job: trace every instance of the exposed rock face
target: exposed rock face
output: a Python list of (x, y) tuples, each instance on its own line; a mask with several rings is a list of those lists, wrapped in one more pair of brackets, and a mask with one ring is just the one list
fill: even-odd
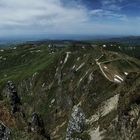
[[(121, 54), (117, 54), (112, 52), (106, 52), (102, 60), (105, 71), (114, 77), (116, 73), (125, 79), (120, 84), (109, 81), (103, 74), (95, 60), (103, 54), (99, 51), (91, 47), (82, 49), (80, 47), (76, 48), (67, 48), (61, 52), (47, 55), (48, 49), (45, 47), (39, 49), (38, 53), (30, 53), (31, 50), (36, 52), (35, 47), (27, 49), (25, 47), (21, 52), (19, 48), (19, 60), (17, 64), (18, 69), (16, 69), (17, 73), (14, 75), (8, 71), (6, 79), (11, 80), (11, 76), (16, 86), (10, 80), (7, 84), (8, 93), (2, 88), (6, 85), (5, 78), (1, 82), (0, 87), (0, 105), (0, 120), (10, 128), (13, 138), (13, 139), (28, 140), (96, 140), (140, 140), (140, 87), (140, 76), (138, 72), (139, 70), (139, 64), (135, 62), (132, 58), (125, 58)], [(13, 67), (9, 57), (6, 62), (8, 66), (3, 65), (6, 69)], [(7, 135), (5, 128), (1, 128), (1, 139)], [(22, 111), (22, 107), (26, 116), (24, 119), (19, 115)], [(26, 75), (21, 76), (19, 69)], [(5, 91), (8, 96), (9, 100), (4, 96)], [(22, 53), (27, 57), (20, 58)], [(4, 77), (3, 76), (0, 72), (0, 77)], [(15, 57), (13, 61), (15, 65)], [(19, 65), (21, 61), (23, 65)], [(10, 54), (9, 51), (7, 56)], [(18, 49), (16, 53), (18, 53)]]
[(44, 131), (44, 124), (42, 119), (40, 118), (42, 117), (38, 117), (40, 116), (36, 113), (33, 113), (32, 115), (31, 126), (31, 130), (34, 132), (40, 133), (44, 133), (45, 129)]
[(43, 119), (40, 117), (42, 116), (40, 116), (36, 113), (34, 112), (32, 115), (32, 119), (28, 126), (28, 131), (30, 131), (34, 133), (36, 133), (44, 137), (44, 139), (47, 138), (45, 139), (50, 140), (50, 138), (49, 134), (45, 132), (45, 128)]
[[(120, 140), (123, 139), (128, 140), (139, 139), (139, 137), (138, 133), (140, 129), (140, 96), (139, 89), (140, 91), (139, 85), (137, 85), (138, 75), (133, 73), (134, 74), (127, 75), (129, 76), (127, 77), (131, 77), (131, 81), (135, 81), (134, 85), (128, 86), (124, 85), (127, 83), (128, 85), (128, 78), (125, 80), (127, 80), (125, 84), (122, 86), (128, 87), (124, 90), (126, 90), (126, 94), (122, 89), (120, 96), (118, 110), (118, 122), (117, 127), (119, 132), (118, 136), (119, 135)], [(135, 86), (138, 88), (134, 88), (133, 90), (133, 86)], [(129, 79), (129, 84), (130, 82), (130, 78)]]
[(0, 122), (0, 140), (10, 140), (10, 136), (11, 132), (10, 129)]
[(80, 134), (84, 131), (85, 123), (85, 115), (81, 108), (76, 106), (77, 105), (75, 105), (72, 110), (71, 117), (69, 121), (67, 131), (66, 140), (76, 140), (74, 139), (78, 140), (82, 140), (76, 136), (73, 135)]
[(21, 106), (20, 108), (21, 104), (21, 101), (17, 93), (16, 87), (15, 86), (12, 81), (8, 81), (7, 86), (9, 93), (10, 102), (12, 111), (13, 114), (17, 112), (20, 112), (21, 110)]

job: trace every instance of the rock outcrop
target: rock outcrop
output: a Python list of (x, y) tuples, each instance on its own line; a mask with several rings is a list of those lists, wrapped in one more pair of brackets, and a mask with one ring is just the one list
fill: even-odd
[(50, 140), (50, 135), (46, 132), (44, 122), (40, 115), (38, 115), (38, 114), (34, 112), (32, 115), (31, 122), (28, 123), (28, 132), (31, 132), (36, 133), (44, 137), (44, 139)]
[(11, 130), (1, 122), (0, 123), (0, 140), (12, 140), (10, 139), (11, 135)]
[(17, 90), (13, 82), (12, 81), (8, 81), (7, 83), (8, 95), (10, 100), (11, 110), (12, 114), (14, 114), (18, 112), (19, 113), (21, 113), (22, 117), (25, 117), (25, 115), (22, 109), (22, 105), (21, 100), (17, 93)]
[[(52, 50), (43, 45), (38, 47), (36, 47), (29, 45), (17, 48), (10, 53), (11, 50), (6, 50), (3, 52), (8, 59), (4, 62), (0, 62), (0, 119), (2, 122), (0, 125), (0, 140), (5, 140), (10, 138), (10, 132), (13, 140), (61, 140), (139, 140), (140, 138), (140, 73), (139, 75), (140, 67), (139, 60), (117, 53), (104, 50), (104, 55), (101, 59), (102, 65), (102, 71), (99, 65), (96, 64), (96, 60), (102, 55), (102, 51), (97, 47), (88, 46), (88, 47), (73, 47), (57, 49), (52, 54)], [(109, 80), (117, 77), (117, 78), (123, 78), (120, 83)], [(104, 74), (108, 75), (109, 79)]]
[(67, 132), (66, 136), (66, 140), (75, 140), (73, 139), (79, 140), (83, 140), (78, 135), (82, 134), (85, 128), (85, 115), (83, 111), (80, 107), (78, 107), (75, 105), (72, 110), (71, 116), (68, 124)]

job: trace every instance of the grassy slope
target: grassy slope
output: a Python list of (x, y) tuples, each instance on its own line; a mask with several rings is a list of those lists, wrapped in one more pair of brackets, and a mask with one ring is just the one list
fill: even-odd
[[(18, 85), (19, 93), (22, 99), (23, 105), (27, 115), (27, 120), (29, 120), (31, 113), (35, 111), (40, 113), (45, 121), (45, 124), (49, 130), (53, 132), (57, 126), (68, 119), (71, 108), (74, 104), (78, 104), (81, 100), (82, 104), (82, 107), (86, 113), (87, 118), (91, 116), (96, 110), (100, 103), (105, 100), (116, 94), (115, 91), (118, 86), (116, 84), (112, 83), (105, 79), (101, 72), (96, 64), (95, 59), (99, 57), (103, 53), (98, 49), (89, 48), (85, 49), (77, 48), (72, 47), (57, 51), (50, 55), (51, 50), (46, 46), (33, 47), (29, 46), (25, 46), (14, 50), (5, 50), (4, 52), (0, 52), (0, 56), (2, 56), (8, 60), (4, 61), (0, 61), (1, 68), (0, 69), (0, 86), (5, 86), (5, 82), (8, 80), (12, 80)], [(107, 52), (108, 56), (107, 55), (106, 60), (114, 59), (119, 58), (130, 63), (129, 70), (133, 68), (135, 69), (139, 69), (139, 64), (138, 60), (125, 56), (117, 54), (111, 52)], [(56, 74), (56, 69), (60, 67), (60, 60), (64, 61), (66, 54), (68, 51), (72, 52), (69, 57), (67, 62), (64, 66), (62, 70), (62, 86), (61, 93), (58, 84), (57, 79), (54, 75)], [(24, 129), (25, 128), (21, 128), (21, 131), (14, 129), (14, 137), (17, 137), (17, 139), (31, 139), (29, 138), (25, 138)], [(118, 64), (115, 60), (115, 63), (111, 62), (111, 65), (116, 67), (119, 71), (121, 66), (123, 71), (126, 67), (125, 63), (118, 61)], [(86, 63), (75, 75), (71, 74), (71, 70), (74, 65), (78, 68), (82, 63)], [(61, 138), (65, 136), (65, 132), (67, 124), (65, 124), (63, 128), (55, 134), (61, 135)], [(26, 87), (23, 83), (24, 79), (28, 86), (32, 82), (33, 86), (27, 91)], [(94, 79), (88, 84), (89, 76), (92, 72)], [(51, 102), (54, 98), (59, 101), (56, 102), (50, 107)], [(47, 86), (46, 88), (41, 88), (44, 82)], [(33, 74), (38, 73), (34, 79), (33, 78)], [(72, 102), (69, 106), (67, 104), (69, 100)], [(58, 115), (55, 115), (56, 109), (58, 110)], [(80, 82), (79, 82), (82, 77), (84, 79)], [(22, 82), (22, 86), (20, 86), (21, 80)], [(39, 50), (42, 52), (35, 52)], [(88, 71), (87, 75), (84, 74)], [(78, 61), (77, 58), (81, 58)], [(30, 82), (30, 78), (33, 79)], [(52, 88), (47, 88), (50, 86)]]
[[(5, 61), (3, 60), (0, 61), (1, 68), (0, 69), (0, 82), (1, 84), (6, 81), (9, 80), (19, 81), (23, 79), (27, 78), (36, 72), (37, 72), (49, 66), (57, 56), (57, 53), (50, 55), (47, 46), (43, 46), (35, 48), (33, 47), (26, 47), (26, 46), (23, 48), (18, 48), (15, 50), (5, 50), (5, 51), (0, 53), (0, 56), (7, 59)], [(41, 48), (41, 52), (35, 52), (39, 50), (40, 50)]]

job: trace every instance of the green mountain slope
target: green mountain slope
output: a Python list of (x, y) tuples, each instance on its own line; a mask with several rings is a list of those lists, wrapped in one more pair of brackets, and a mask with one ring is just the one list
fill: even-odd
[[(0, 119), (11, 133), (9, 137), (14, 140), (43, 140), (47, 139), (56, 140), (74, 140), (78, 137), (78, 140), (121, 140), (126, 139), (133, 140), (139, 140), (140, 106), (140, 96), (139, 92), (140, 82), (140, 61), (136, 59), (123, 54), (101, 49), (97, 47), (84, 47), (79, 46), (75, 47), (73, 46), (61, 49), (44, 45), (35, 46), (33, 45), (26, 45), (24, 46), (0, 51), (0, 104), (1, 108), (0, 113)], [(17, 93), (16, 98), (20, 99), (13, 103), (13, 97), (11, 105), (11, 93), (14, 89)], [(13, 108), (17, 110), (13, 113)]]

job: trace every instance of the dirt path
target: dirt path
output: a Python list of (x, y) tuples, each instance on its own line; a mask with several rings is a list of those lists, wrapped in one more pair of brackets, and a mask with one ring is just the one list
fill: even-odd
[(123, 80), (124, 79), (116, 74), (116, 76), (114, 72), (114, 74), (110, 72), (110, 71), (107, 66), (105, 66), (106, 70), (107, 68), (108, 70), (106, 73), (102, 65), (106, 63), (112, 62), (120, 60), (120, 59), (111, 60), (100, 62), (98, 61), (104, 56), (102, 55), (97, 59), (95, 60), (97, 65), (98, 65), (102, 73), (105, 77), (107, 79), (112, 82), (119, 83), (121, 83)]

